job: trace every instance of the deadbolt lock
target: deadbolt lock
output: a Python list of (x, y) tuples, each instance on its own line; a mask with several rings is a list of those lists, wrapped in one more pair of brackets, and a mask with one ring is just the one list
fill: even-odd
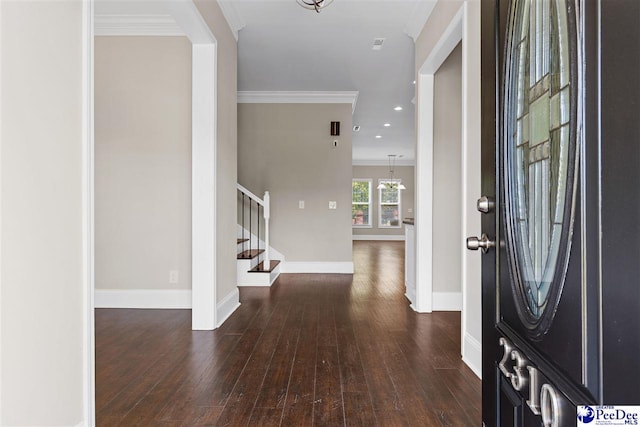
[(477, 210), (483, 213), (488, 213), (494, 211), (495, 207), (495, 202), (494, 198), (486, 196), (481, 196), (477, 201)]

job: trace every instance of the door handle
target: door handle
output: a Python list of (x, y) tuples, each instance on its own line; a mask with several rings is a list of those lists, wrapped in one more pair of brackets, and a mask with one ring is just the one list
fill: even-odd
[(496, 242), (489, 239), (487, 235), (483, 233), (480, 239), (474, 236), (472, 237), (468, 237), (466, 241), (467, 249), (472, 250), (476, 250), (481, 249), (483, 253), (487, 252), (489, 248), (492, 248), (496, 246)]
[(481, 196), (477, 201), (477, 209), (479, 212), (486, 213), (492, 212), (495, 208), (495, 202), (494, 198), (486, 196)]

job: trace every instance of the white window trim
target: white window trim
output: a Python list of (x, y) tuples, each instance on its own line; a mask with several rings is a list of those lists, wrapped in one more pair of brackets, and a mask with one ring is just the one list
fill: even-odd
[[(402, 191), (398, 189), (398, 204), (397, 202), (398, 210), (398, 225), (386, 225), (382, 224), (382, 205), (392, 205), (390, 204), (383, 204), (382, 201), (381, 189), (378, 189), (378, 200), (377, 204), (378, 212), (378, 228), (386, 229), (401, 228), (402, 226), (402, 222), (401, 218), (402, 214)], [(398, 178), (392, 179), (385, 178), (387, 179), (379, 179), (378, 184), (385, 182), (393, 182), (399, 185), (402, 183), (402, 180)]]
[[(369, 214), (368, 219), (369, 223), (360, 225), (352, 224), (352, 228), (362, 229), (365, 228), (373, 228), (372, 221), (373, 196), (372, 191), (373, 190), (372, 183), (372, 179), (368, 178), (352, 178), (352, 184), (357, 181), (362, 182), (368, 182), (369, 186), (369, 200), (368, 204), (369, 208)], [(353, 201), (353, 184), (352, 187), (352, 208), (354, 204)], [(363, 205), (365, 203), (357, 203)]]

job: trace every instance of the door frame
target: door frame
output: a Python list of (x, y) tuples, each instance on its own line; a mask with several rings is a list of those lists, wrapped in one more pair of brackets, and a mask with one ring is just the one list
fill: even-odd
[[(440, 38), (418, 70), (417, 89), (416, 200), (416, 259), (422, 260), (416, 263), (416, 311), (428, 313), (439, 307), (434, 306), (433, 287), (433, 193), (434, 183), (433, 179), (434, 75), (456, 46), (462, 42), (462, 97), (461, 184), (461, 228), (463, 237), (476, 234), (480, 230), (481, 222), (476, 207), (476, 200), (481, 194), (481, 164), (480, 160), (481, 144), (480, 132), (481, 116), (480, 93), (480, 6), (474, 2), (464, 2), (442, 34)], [(463, 360), (481, 379), (482, 355), (481, 336), (474, 336), (469, 330), (472, 324), (481, 325), (481, 257), (476, 253), (469, 253), (461, 240), (460, 245), (462, 305), (461, 316), (461, 351)]]
[[(192, 295), (192, 330), (214, 330), (217, 326), (216, 240), (217, 232), (216, 210), (217, 167), (217, 41), (192, 0), (186, 2), (170, 2), (165, 5), (192, 44)], [(82, 56), (83, 60), (82, 81), (83, 104), (82, 147), (83, 169), (82, 181), (83, 191), (83, 296), (86, 309), (82, 316), (83, 332), (83, 425), (95, 425), (95, 214), (95, 165), (94, 160), (95, 146), (94, 123), (94, 47), (95, 25), (95, 0), (82, 1)]]

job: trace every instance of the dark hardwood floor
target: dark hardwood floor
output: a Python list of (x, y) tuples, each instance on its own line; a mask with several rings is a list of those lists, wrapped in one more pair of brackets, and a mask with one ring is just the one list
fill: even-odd
[(188, 426), (205, 425), (228, 426), (481, 426), (481, 382), (460, 359), (460, 314), (453, 312), (418, 314), (411, 310), (404, 296), (403, 273), (404, 246), (402, 242), (354, 242), (355, 275), (282, 274), (272, 288), (241, 288), (241, 307), (216, 331), (190, 331), (190, 310), (146, 310), (96, 309), (96, 408), (98, 425)]

